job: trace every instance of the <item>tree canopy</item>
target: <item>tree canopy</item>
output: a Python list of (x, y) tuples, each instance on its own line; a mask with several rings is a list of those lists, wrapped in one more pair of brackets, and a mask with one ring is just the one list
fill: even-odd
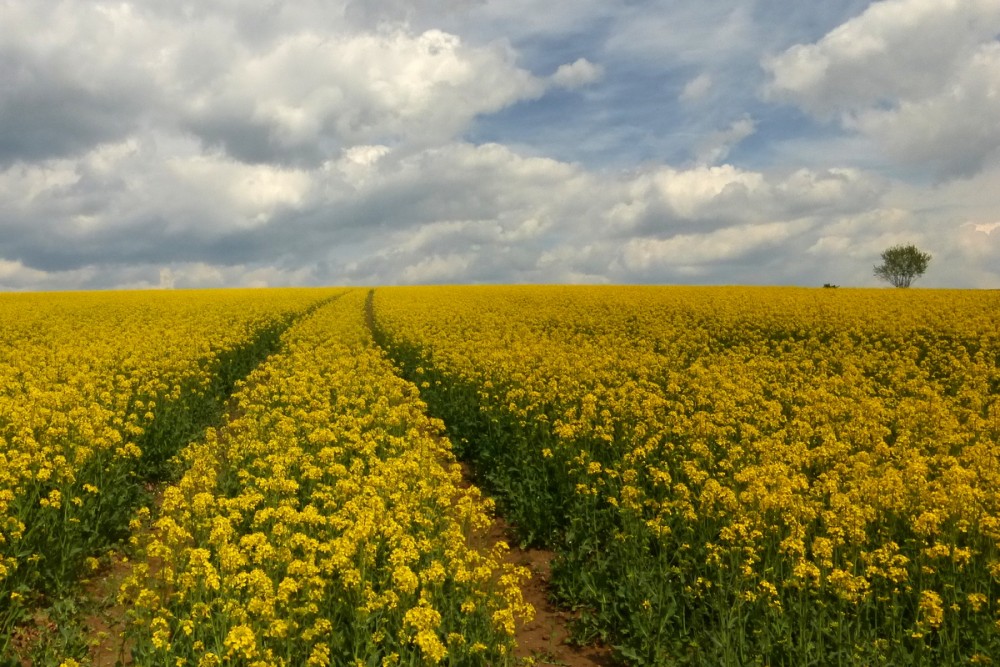
[(915, 245), (910, 244), (906, 245), (894, 245), (881, 253), (882, 264), (874, 266), (874, 275), (878, 278), (888, 282), (895, 287), (908, 288), (913, 280), (923, 275), (932, 257), (927, 253), (922, 252)]

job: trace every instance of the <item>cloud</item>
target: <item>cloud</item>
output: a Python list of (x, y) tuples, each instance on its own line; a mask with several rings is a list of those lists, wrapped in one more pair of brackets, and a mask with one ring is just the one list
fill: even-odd
[(353, 24), (366, 28), (371, 28), (388, 23), (409, 23), (458, 14), (460, 15), (484, 4), (486, 0), (350, 0), (344, 7), (344, 17)]
[(994, 0), (943, 1), (937, 0), (885, 0), (870, 5), (862, 14), (843, 23), (814, 44), (798, 44), (763, 63), (773, 77), (768, 87), (769, 94), (787, 98), (813, 113), (850, 110), (900, 98), (921, 98), (938, 94), (958, 70), (962, 69), (984, 44), (992, 42), (1000, 28), (1000, 5)]
[(878, 140), (892, 157), (903, 164), (924, 166), (936, 175), (942, 177), (972, 175), (1000, 154), (1000, 71), (1000, 42), (982, 46), (961, 68), (954, 72), (953, 77), (939, 93), (916, 99), (903, 99), (892, 109), (867, 108), (845, 122), (847, 126)]
[(26, 267), (21, 261), (12, 261), (0, 257), (0, 289), (7, 290), (23, 289), (27, 287), (36, 288), (48, 278), (46, 272)]
[(939, 253), (932, 258), (931, 263), (935, 270), (946, 273), (944, 279), (949, 281), (961, 279), (974, 281), (977, 286), (996, 288), (1000, 283), (1000, 222), (984, 223), (970, 223), (959, 226), (952, 239), (953, 245), (946, 248), (944, 257)]
[(594, 64), (584, 58), (580, 58), (570, 64), (561, 65), (551, 77), (552, 84), (567, 89), (574, 89), (586, 86), (600, 80), (603, 76), (604, 72), (602, 67)]
[(667, 239), (640, 238), (632, 240), (625, 244), (621, 253), (621, 261), (627, 271), (643, 274), (660, 265), (664, 265), (674, 269), (735, 260), (757, 251), (763, 247), (778, 245), (786, 241), (791, 237), (808, 229), (809, 223), (801, 221), (792, 222), (751, 224), (725, 228), (706, 234), (680, 234)]
[(874, 284), (870, 264), (892, 242), (916, 242), (936, 257), (922, 285), (997, 285), (998, 180), (998, 0), (889, 0), (863, 7), (860, 0), (835, 0), (822, 6), (771, 2), (680, 3), (582, 0), (572, 6), (488, 0), (204, 2), (14, 0), (0, 4), (0, 289), (26, 289), (429, 282), (714, 282)]
[(620, 0), (577, 0), (572, 4), (552, 2), (540, 3), (535, 0), (507, 0), (503, 2), (487, 0), (471, 8), (463, 23), (474, 34), (491, 36), (504, 35), (513, 42), (526, 43), (552, 36), (574, 35), (591, 28), (594, 24), (607, 22), (614, 19), (620, 8)]
[(754, 22), (750, 5), (733, 1), (706, 3), (665, 3), (670, 9), (650, 12), (648, 6), (641, 3), (628, 3), (616, 13), (617, 28), (607, 39), (606, 48), (616, 54), (640, 54), (644, 57), (671, 58), (675, 64), (715, 64), (726, 61), (735, 53), (741, 52), (758, 39), (758, 27)]
[(220, 145), (229, 153), (248, 162), (281, 159), (316, 162), (348, 145), (373, 144), (430, 146), (460, 134), (477, 114), (494, 112), (519, 100), (537, 97), (545, 91), (543, 82), (513, 65), (511, 54), (501, 46), (466, 47), (459, 37), (433, 29), (414, 36), (398, 28), (387, 31), (346, 36), (338, 39), (308, 32), (290, 35), (266, 50), (247, 55), (245, 65), (194, 95), (180, 111), (184, 126), (211, 145)]
[(726, 159), (731, 149), (740, 142), (754, 133), (756, 129), (756, 124), (751, 118), (742, 118), (734, 122), (724, 130), (713, 132), (700, 142), (696, 147), (695, 160), (701, 164), (715, 164)]
[(885, 185), (864, 172), (848, 169), (818, 171), (803, 169), (784, 175), (743, 170), (732, 165), (698, 166), (687, 169), (658, 168), (639, 174), (625, 183), (626, 194), (612, 208), (608, 218), (619, 236), (656, 235), (684, 232), (710, 233), (720, 228), (781, 220), (792, 220), (812, 216), (826, 216), (857, 212), (875, 205), (885, 193)]
[(704, 98), (712, 87), (712, 77), (706, 73), (702, 73), (697, 76), (686, 83), (679, 97), (680, 101), (685, 102), (692, 102), (700, 100)]
[[(678, 248), (682, 241), (707, 257), (709, 244), (755, 233), (756, 225), (789, 224), (859, 210), (882, 196), (876, 182), (853, 170), (799, 171), (782, 175), (743, 170), (729, 165), (683, 169), (656, 167), (614, 175), (547, 158), (523, 156), (501, 145), (454, 143), (413, 151), (374, 145), (353, 147), (315, 167), (244, 163), (224, 153), (200, 153), (197, 143), (153, 138), (101, 145), (79, 159), (62, 159), (0, 170), (1, 214), (9, 221), (0, 240), (0, 258), (17, 263), (18, 271), (60, 272), (97, 270), (105, 276), (131, 286), (219, 284), (231, 279), (281, 284), (294, 275), (308, 282), (371, 284), (387, 282), (491, 281), (542, 282), (573, 275), (593, 282), (626, 275), (641, 264), (621, 261), (617, 247)], [(589, 246), (585, 261), (577, 249)], [(277, 271), (262, 278), (253, 271)], [(149, 267), (135, 274), (128, 267)]]
[[(0, 4), (0, 23), (3, 37), (0, 44), (0, 164), (78, 154), (101, 142), (117, 140), (134, 130), (145, 100), (155, 95), (155, 86), (146, 74), (142, 61), (148, 32), (132, 22), (127, 4), (118, 10), (101, 5), (77, 12), (61, 11), (56, 3), (41, 0), (36, 3), (7, 2)], [(116, 38), (108, 41), (108, 34), (114, 34)]]
[[(553, 161), (522, 157), (501, 148), (475, 149), (457, 146), (447, 153), (460, 167), (450, 178), (424, 160), (424, 172), (445, 192), (460, 191), (479, 202), (495, 202), (488, 208), (479, 207), (476, 219), (443, 219), (441, 208), (410, 201), (407, 210), (426, 219), (386, 236), (377, 251), (352, 263), (348, 270), (351, 282), (378, 283), (393, 275), (407, 283), (422, 275), (435, 282), (454, 281), (459, 267), (466, 282), (546, 282), (568, 280), (584, 282), (686, 280), (723, 275), (739, 266), (758, 283), (784, 277), (759, 264), (761, 254), (773, 250), (778, 253), (825, 222), (865, 209), (882, 196), (884, 189), (865, 174), (850, 170), (815, 171), (801, 170), (785, 175), (743, 171), (730, 165), (686, 169), (652, 168), (612, 178)], [(465, 172), (474, 174), (477, 186), (456, 177)]]
[(1000, 113), (1000, 46), (995, 39), (1000, 29), (1000, 4), (995, 0), (972, 0), (965, 2), (929, 0), (887, 0), (876, 3), (811, 44), (798, 44), (773, 57), (765, 58), (762, 64), (772, 77), (763, 90), (767, 99), (792, 103), (818, 118), (838, 121), (846, 128), (876, 140), (893, 159), (904, 165), (918, 166), (941, 178), (971, 175), (997, 156), (1000, 145), (1000, 126), (994, 120)]
[[(474, 45), (438, 28), (415, 32), (403, 24), (386, 24), (371, 30), (349, 30), (347, 25), (322, 26), (326, 12), (295, 17), (276, 10), (272, 17), (210, 1), (196, 11), (173, 13), (155, 3), (90, 3), (66, 6), (43, 2), (0, 5), (0, 22), (6, 34), (0, 52), (0, 74), (6, 86), (0, 102), (0, 163), (77, 155), (98, 144), (118, 141), (145, 125), (182, 130), (242, 161), (315, 164), (354, 144), (427, 146), (462, 134), (474, 117), (544, 94), (546, 82), (515, 65), (515, 54), (503, 41)], [(596, 75), (597, 69), (582, 59), (559, 78), (565, 83)]]
[(233, 236), (268, 223), (285, 211), (300, 208), (313, 185), (311, 176), (301, 170), (274, 165), (249, 165), (221, 155), (207, 155), (196, 152), (163, 155), (154, 141), (131, 140), (98, 146), (79, 159), (57, 159), (31, 165), (14, 165), (0, 172), (1, 212), (7, 222), (0, 240), (0, 255), (14, 256), (33, 267), (49, 270), (72, 269), (94, 264), (116, 264), (175, 260), (178, 254), (190, 259), (226, 261), (227, 256), (240, 255), (240, 244), (221, 249)]
[[(313, 168), (246, 164), (224, 154), (202, 154), (193, 143), (131, 140), (96, 148), (81, 159), (63, 159), (0, 170), (0, 215), (7, 221), (0, 235), (0, 288), (113, 287), (146, 288), (238, 285), (427, 283), (434, 282), (714, 282), (874, 284), (870, 266), (884, 247), (897, 242), (915, 242), (935, 254), (935, 265), (923, 284), (937, 280), (990, 285), (996, 235), (963, 225), (969, 217), (945, 225), (914, 207), (930, 210), (982, 187), (982, 183), (957, 183), (915, 200), (915, 195), (869, 173), (847, 168), (770, 173), (727, 165), (678, 168), (655, 166), (613, 174), (547, 158), (523, 156), (502, 145), (453, 143), (411, 152), (379, 145), (356, 146)], [(984, 216), (993, 204), (980, 199)]]

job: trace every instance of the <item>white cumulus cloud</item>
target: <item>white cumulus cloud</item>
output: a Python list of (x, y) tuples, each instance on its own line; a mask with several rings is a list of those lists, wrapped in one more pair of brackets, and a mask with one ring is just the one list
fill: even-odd
[(567, 89), (576, 89), (597, 82), (603, 77), (604, 71), (602, 67), (593, 63), (584, 58), (580, 58), (572, 63), (561, 65), (551, 77), (552, 84)]
[[(101, 142), (120, 140), (144, 126), (176, 129), (197, 136), (208, 148), (220, 148), (242, 161), (316, 163), (355, 144), (429, 145), (461, 135), (475, 117), (545, 93), (546, 81), (515, 65), (515, 53), (502, 41), (469, 45), (458, 35), (439, 29), (414, 30), (399, 22), (361, 31), (329, 20), (338, 10), (301, 5), (302, 16), (290, 10), (249, 6), (236, 9), (221, 2), (207, 2), (189, 11), (150, 2), (57, 3), (44, 1), (0, 3), (0, 21), (5, 35), (0, 45), (0, 73), (6, 89), (0, 99), (0, 161), (76, 155)], [(563, 78), (583, 80), (597, 67), (578, 60)]]
[(764, 91), (768, 99), (793, 103), (818, 118), (838, 120), (844, 127), (874, 139), (894, 159), (906, 165), (921, 166), (940, 177), (971, 175), (997, 156), (1000, 145), (1000, 77), (1000, 46), (995, 39), (1000, 30), (1000, 0), (886, 0), (874, 3), (860, 15), (845, 22), (814, 43), (796, 45), (762, 63), (772, 77)]

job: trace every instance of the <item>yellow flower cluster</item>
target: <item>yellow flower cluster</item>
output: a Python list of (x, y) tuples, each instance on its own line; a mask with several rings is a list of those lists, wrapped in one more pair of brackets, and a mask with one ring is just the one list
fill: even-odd
[(224, 366), (254, 344), (261, 331), (283, 327), (289, 317), (335, 293), (328, 290), (217, 290), (211, 291), (19, 294), (0, 294), (0, 594), (0, 656), (4, 651), (10, 627), (19, 618), (21, 593), (33, 589), (56, 590), (74, 580), (84, 559), (125, 531), (138, 494), (136, 474), (148, 456), (147, 444), (160, 445), (162, 458), (169, 458), (170, 428), (183, 428), (189, 405), (218, 397), (206, 396)]
[(639, 664), (702, 664), (965, 663), (1000, 654), (1000, 296), (997, 292), (765, 288), (495, 287), (379, 288), (373, 305), (378, 329), (395, 357), (479, 466), (527, 539), (552, 543), (562, 551), (554, 582), (561, 594), (591, 609), (589, 616)]
[(465, 487), (439, 420), (429, 418), (414, 386), (396, 376), (384, 353), (373, 344), (363, 316), (367, 291), (356, 290), (313, 312), (283, 334), (283, 348), (239, 384), (231, 422), (188, 446), (181, 454), (187, 473), (164, 492), (159, 513), (140, 545), (147, 555), (122, 586), (121, 599), (131, 608), (130, 635), (136, 664), (285, 666), (316, 665), (506, 665), (512, 661), (512, 619), (532, 614), (519, 589), (527, 572), (504, 562), (505, 544), (484, 550), (472, 547), (490, 524), (490, 505), (474, 487)]

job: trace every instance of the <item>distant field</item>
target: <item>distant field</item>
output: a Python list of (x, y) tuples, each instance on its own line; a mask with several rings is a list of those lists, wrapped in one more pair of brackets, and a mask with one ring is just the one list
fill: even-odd
[[(552, 594), (580, 613), (579, 637), (612, 645), (622, 662), (635, 665), (988, 664), (1000, 656), (1000, 293), (963, 291), (752, 288), (496, 286), (0, 295), (0, 665), (23, 659), (39, 610), (74, 593), (81, 578), (105, 566), (107, 550), (131, 539), (131, 561), (120, 592), (130, 656), (139, 665), (512, 665), (517, 624), (532, 614), (519, 590), (527, 574), (484, 541), (492, 505), (476, 488), (486, 489), (523, 542), (555, 549)], [(45, 655), (53, 664), (87, 664), (87, 648), (64, 641)], [(455, 458), (470, 462), (477, 487), (463, 481)]]

